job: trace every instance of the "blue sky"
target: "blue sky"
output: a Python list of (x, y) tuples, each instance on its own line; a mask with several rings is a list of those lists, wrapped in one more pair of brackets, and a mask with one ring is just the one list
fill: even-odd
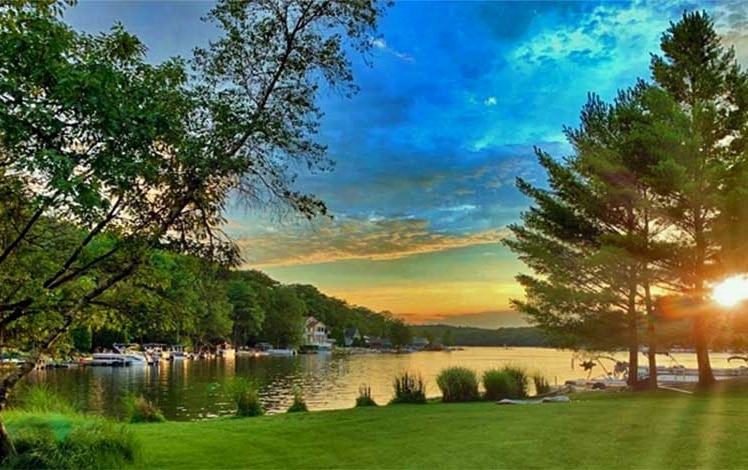
[[(649, 52), (657, 52), (660, 34), (687, 9), (705, 9), (713, 15), (726, 44), (735, 46), (744, 65), (748, 48), (747, 5), (739, 2), (659, 2), (397, 2), (381, 21), (381, 38), (375, 40), (369, 68), (360, 57), (353, 57), (354, 73), (361, 92), (350, 101), (328, 90), (319, 97), (324, 115), (320, 137), (337, 167), (329, 174), (300, 176), (299, 189), (316, 193), (327, 202), (336, 219), (306, 222), (232, 206), (227, 229), (243, 248), (247, 266), (261, 269), (283, 282), (313, 283), (325, 292), (377, 310), (389, 310), (412, 322), (445, 322), (495, 327), (522, 324), (522, 319), (509, 310), (509, 298), (523, 295), (512, 279), (523, 267), (499, 242), (528, 203), (513, 186), (517, 175), (540, 184), (545, 180), (534, 159), (534, 145), (560, 157), (570, 152), (561, 132), (564, 125), (574, 126), (589, 91), (610, 100), (618, 90), (648, 76)], [(66, 14), (67, 21), (86, 31), (98, 31), (119, 20), (149, 47), (149, 60), (158, 61), (173, 55), (189, 56), (192, 47), (204, 44), (217, 31), (198, 20), (211, 6), (206, 2), (82, 2)]]

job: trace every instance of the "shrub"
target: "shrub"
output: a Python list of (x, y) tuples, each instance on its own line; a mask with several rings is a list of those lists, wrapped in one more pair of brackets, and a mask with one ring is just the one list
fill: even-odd
[(162, 412), (158, 407), (154, 406), (151, 402), (141, 395), (128, 395), (124, 400), (125, 417), (130, 423), (151, 422), (165, 422), (166, 420)]
[(517, 395), (515, 398), (525, 398), (529, 395), (528, 391), (529, 377), (527, 373), (522, 369), (518, 367), (505, 366), (503, 369), (511, 378), (514, 384)]
[(437, 378), (437, 383), (442, 393), (442, 402), (460, 402), (475, 401), (479, 399), (478, 382), (475, 372), (467, 368), (461, 367), (451, 367), (441, 371)]
[(396, 377), (394, 382), (395, 396), (391, 402), (392, 403), (412, 403), (425, 404), (426, 402), (425, 389), (425, 384), (421, 377), (406, 372)]
[(264, 410), (260, 401), (257, 387), (253, 381), (245, 378), (234, 378), (228, 385), (227, 389), (237, 406), (237, 416), (246, 417), (258, 416), (264, 414)]
[(547, 379), (538, 372), (531, 377), (535, 386), (536, 394), (537, 395), (549, 393), (551, 391), (551, 387)]
[(61, 395), (47, 384), (38, 384), (25, 389), (19, 393), (18, 402), (21, 409), (29, 412), (70, 414), (75, 412), (73, 405)]
[(356, 407), (378, 406), (371, 396), (371, 388), (368, 386), (360, 386), (359, 389), (359, 394), (356, 400)]
[(308, 408), (306, 404), (300, 391), (295, 389), (294, 394), (294, 399), (292, 404), (287, 411), (288, 413), (297, 412), (307, 412)]
[(491, 400), (498, 400), (506, 398), (514, 399), (527, 397), (527, 374), (521, 369), (507, 366), (500, 370), (494, 369), (485, 371), (483, 375), (483, 383), (485, 391), (484, 399)]
[(136, 463), (140, 447), (130, 430), (123, 426), (101, 418), (74, 418), (62, 415), (54, 415), (41, 418), (33, 416), (19, 424), (20, 429), (15, 432), (13, 442), (17, 453), (3, 463), (3, 467), (19, 469), (31, 469), (46, 468), (69, 469), (119, 468)]

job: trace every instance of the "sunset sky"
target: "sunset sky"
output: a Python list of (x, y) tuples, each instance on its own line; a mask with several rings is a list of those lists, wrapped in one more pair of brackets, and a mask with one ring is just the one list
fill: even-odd
[[(610, 100), (618, 89), (632, 85), (637, 77), (648, 78), (649, 53), (658, 51), (660, 34), (686, 10), (705, 9), (713, 16), (726, 44), (735, 45), (741, 63), (748, 64), (748, 3), (735, 1), (690, 3), (659, 0), (652, 2), (397, 2), (381, 21), (381, 39), (375, 39), (371, 68), (354, 55), (354, 73), (361, 92), (350, 101), (334, 93), (323, 93), (320, 104), (325, 113), (320, 138), (337, 164), (333, 173), (300, 176), (298, 188), (322, 196), (335, 216), (333, 221), (302, 222), (232, 206), (227, 230), (242, 246), (247, 267), (256, 268), (285, 283), (311, 283), (326, 293), (375, 310), (390, 310), (411, 323), (440, 322), (491, 327), (523, 325), (523, 320), (509, 309), (509, 299), (523, 294), (512, 278), (525, 267), (499, 242), (529, 203), (513, 186), (517, 175), (542, 185), (544, 178), (534, 160), (533, 145), (559, 157), (571, 152), (562, 135), (563, 125), (576, 126), (580, 109), (590, 91)], [(83, 2), (66, 13), (66, 20), (81, 29), (95, 33), (119, 20), (149, 47), (149, 59), (157, 62), (175, 54), (189, 57), (192, 47), (204, 44), (216, 31), (198, 20), (211, 6), (205, 2)]]

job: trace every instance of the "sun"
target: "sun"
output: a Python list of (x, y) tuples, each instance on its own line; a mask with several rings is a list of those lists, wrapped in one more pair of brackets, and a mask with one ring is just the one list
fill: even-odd
[(744, 300), (748, 299), (748, 276), (744, 275), (738, 275), (728, 278), (714, 286), (711, 295), (712, 299), (719, 304), (725, 307), (732, 307)]

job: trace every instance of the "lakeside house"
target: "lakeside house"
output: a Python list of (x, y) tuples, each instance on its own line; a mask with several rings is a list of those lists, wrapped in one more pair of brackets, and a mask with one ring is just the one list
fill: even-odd
[(411, 347), (418, 350), (422, 350), (426, 348), (430, 343), (430, 342), (427, 338), (423, 337), (414, 337), (411, 342)]
[(363, 335), (360, 332), (358, 328), (350, 327), (344, 330), (344, 346), (348, 347), (352, 346), (357, 340), (360, 344), (364, 344), (365, 340)]
[(303, 346), (322, 347), (328, 348), (332, 347), (332, 341), (329, 337), (329, 329), (325, 324), (311, 316), (308, 316), (305, 321), (303, 337)]

